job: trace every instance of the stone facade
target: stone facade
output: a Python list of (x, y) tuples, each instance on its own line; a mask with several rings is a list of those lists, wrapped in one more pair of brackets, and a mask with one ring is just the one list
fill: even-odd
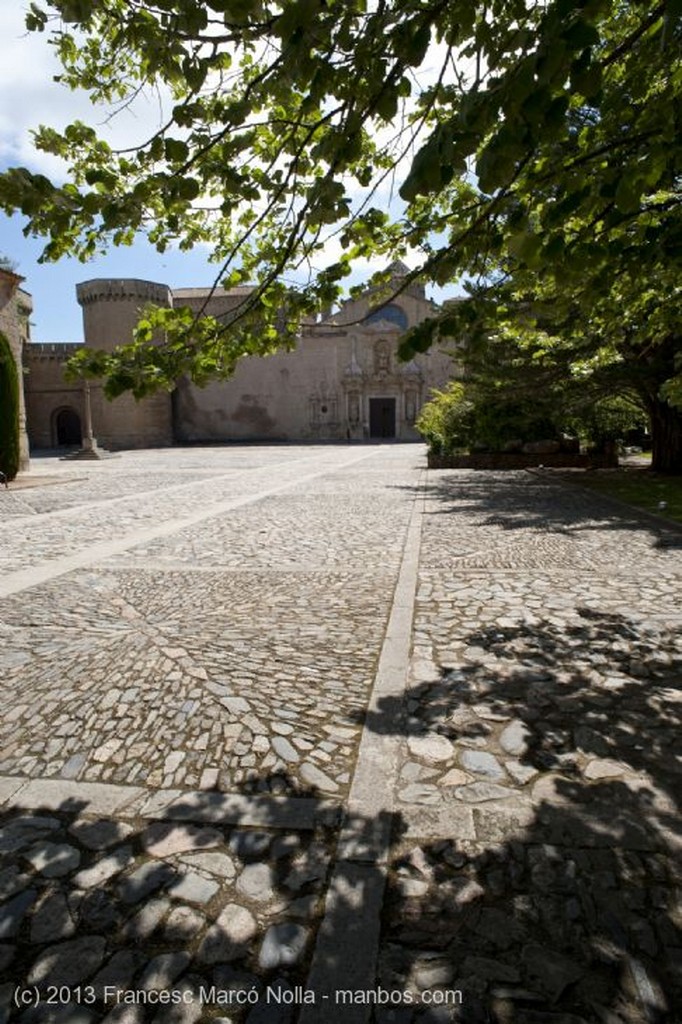
[(84, 420), (83, 399), (83, 389), (80, 384), (67, 381), (63, 373), (64, 364), (75, 350), (76, 346), (64, 343), (33, 343), (24, 353), (26, 372), (25, 380), (27, 419), (31, 448), (49, 448), (64, 445), (80, 445), (82, 425)]
[[(200, 389), (187, 379), (180, 380), (172, 396), (164, 392), (139, 402), (127, 395), (108, 403), (97, 386), (91, 387), (94, 434), (101, 445), (108, 448), (155, 447), (180, 442), (213, 442), (235, 440), (282, 440), (313, 441), (381, 439), (416, 440), (415, 420), (432, 387), (442, 387), (452, 374), (452, 354), (438, 348), (406, 364), (397, 361), (397, 341), (404, 331), (438, 310), (426, 297), (422, 285), (410, 284), (389, 304), (377, 307), (377, 295), (371, 290), (316, 322), (305, 325), (296, 349), (263, 357), (244, 357), (231, 378)], [(108, 351), (130, 339), (133, 327), (145, 305), (185, 306), (226, 320), (249, 293), (248, 287), (228, 291), (195, 288), (171, 290), (165, 285), (136, 280), (94, 280), (78, 285), (77, 298), (83, 309), (85, 344)], [(28, 356), (27, 400), (30, 444), (40, 448), (79, 442), (74, 436), (83, 421), (83, 386), (64, 382), (63, 365), (74, 345), (30, 345)], [(407, 269), (401, 264), (392, 265), (394, 285), (399, 287)]]
[[(66, 381), (63, 370), (65, 363), (78, 346), (68, 344), (35, 344), (26, 350), (28, 372), (26, 397), (30, 443), (35, 449), (80, 444), (85, 419), (83, 383)], [(167, 286), (136, 280), (103, 280), (86, 282), (77, 286), (77, 298), (83, 309), (85, 343), (90, 347), (109, 351), (131, 339), (134, 326), (146, 304), (170, 305), (173, 299)], [(101, 387), (91, 385), (92, 418), (98, 442), (106, 448), (134, 448), (167, 446), (173, 443), (172, 405), (170, 395), (163, 392), (138, 403), (129, 393), (111, 402), (105, 399)]]
[(20, 287), (23, 278), (7, 269), (0, 269), (0, 331), (8, 340), (20, 380), (19, 434), (20, 438), (20, 469), (27, 468), (29, 460), (29, 445), (26, 427), (26, 415), (22, 367), (23, 363), (22, 354), (29, 341), (30, 333), (29, 318), (33, 308), (31, 296)]

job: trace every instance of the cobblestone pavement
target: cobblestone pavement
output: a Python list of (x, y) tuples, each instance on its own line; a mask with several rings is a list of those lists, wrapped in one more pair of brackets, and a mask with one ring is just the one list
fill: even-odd
[[(0, 493), (0, 644), (0, 1021), (128, 1024), (205, 1021), (262, 1024), (467, 1022), (473, 1024), (643, 1024), (682, 1021), (682, 829), (680, 536), (552, 479), (551, 474), (432, 472), (420, 488), (421, 449), (277, 446), (129, 453), (87, 468), (46, 460), (36, 468), (60, 482)], [(396, 601), (414, 621), (409, 665), (390, 644)], [(349, 830), (366, 836), (364, 853), (343, 853)], [(383, 671), (398, 673), (401, 688), (376, 690)], [(409, 560), (414, 562), (414, 606), (405, 597)], [(390, 834), (374, 827), (392, 811)], [(351, 815), (337, 847), (344, 809)], [(363, 988), (340, 996), (359, 977)]]
[[(402, 836), (396, 841), (382, 939), (379, 980), (388, 989), (461, 991), (464, 999), (453, 1020), (561, 1024), (682, 1021), (682, 830), (679, 813), (682, 794), (682, 538), (577, 489), (560, 487), (549, 474), (439, 473), (430, 474), (423, 528), (413, 641), (396, 799)], [(386, 704), (375, 715), (374, 729), (388, 729), (398, 710)], [(443, 1007), (428, 1019), (450, 1019)]]
[[(294, 986), (304, 982), (326, 889), (341, 804), (347, 793), (402, 553), (421, 453), (417, 448), (276, 447), (129, 453), (87, 468), (48, 460), (37, 467), (51, 482), (2, 493), (0, 504), (2, 575), (0, 735), (0, 800), (6, 801), (0, 824), (0, 970), (0, 1020), (47, 1021), (251, 1020), (290, 1019)], [(106, 986), (137, 993), (165, 989), (183, 998), (177, 1005), (119, 1004)], [(15, 1006), (16, 986), (39, 989), (40, 1006)]]
[[(1, 638), (4, 653), (0, 773), (165, 787), (292, 791), (313, 787), (338, 795), (348, 790), (351, 765), (387, 617), (411, 503), (405, 491), (398, 502), (387, 484), (411, 479), (416, 450), (382, 457), (378, 476), (368, 467), (341, 501), (334, 499), (335, 465), (368, 466), (366, 450), (310, 448), (292, 457), (287, 449), (250, 449), (249, 469), (228, 469), (224, 449), (216, 449), (216, 473), (190, 486), (166, 474), (167, 486), (120, 498), (115, 495), (127, 458), (104, 463), (84, 496), (100, 496), (80, 509), (17, 520), (24, 533), (7, 532), (8, 574), (49, 550), (57, 572), (60, 558), (111, 540), (126, 547), (108, 557), (98, 546), (98, 562), (5, 598)], [(162, 529), (177, 527), (149, 540), (138, 538), (153, 524)], [(38, 550), (25, 552), (23, 538), (39, 537)], [(318, 476), (331, 491), (317, 494)], [(237, 468), (246, 451), (238, 448)]]

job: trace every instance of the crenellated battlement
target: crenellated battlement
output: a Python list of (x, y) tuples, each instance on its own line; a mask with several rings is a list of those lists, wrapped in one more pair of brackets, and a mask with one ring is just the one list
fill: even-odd
[(63, 361), (72, 357), (79, 348), (83, 347), (82, 343), (76, 342), (64, 342), (42, 343), (32, 342), (24, 346), (24, 356), (25, 360), (39, 359), (52, 359), (58, 361)]
[(152, 303), (163, 306), (172, 306), (172, 293), (169, 287), (164, 284), (136, 279), (119, 279), (101, 278), (81, 283), (76, 286), (77, 299), (80, 305), (84, 306), (100, 302), (133, 302)]

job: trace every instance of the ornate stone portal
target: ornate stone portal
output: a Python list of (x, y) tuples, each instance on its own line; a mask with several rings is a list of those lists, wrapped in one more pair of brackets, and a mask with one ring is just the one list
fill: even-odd
[[(425, 376), (421, 368), (413, 361), (406, 364), (398, 362), (396, 352), (399, 334), (394, 323), (374, 319), (365, 329), (352, 337), (352, 352), (351, 359), (343, 374), (343, 384), (346, 395), (348, 437), (352, 439), (397, 440), (413, 439), (416, 435), (414, 426), (418, 411), (425, 399)], [(364, 369), (358, 357), (358, 352), (365, 355)]]

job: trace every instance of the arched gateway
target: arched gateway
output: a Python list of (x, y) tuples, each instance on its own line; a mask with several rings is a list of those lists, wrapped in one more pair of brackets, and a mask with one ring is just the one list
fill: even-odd
[(79, 415), (72, 407), (66, 407), (57, 410), (54, 416), (54, 435), (56, 445), (60, 447), (65, 446), (80, 446), (82, 442), (82, 433), (81, 420)]

